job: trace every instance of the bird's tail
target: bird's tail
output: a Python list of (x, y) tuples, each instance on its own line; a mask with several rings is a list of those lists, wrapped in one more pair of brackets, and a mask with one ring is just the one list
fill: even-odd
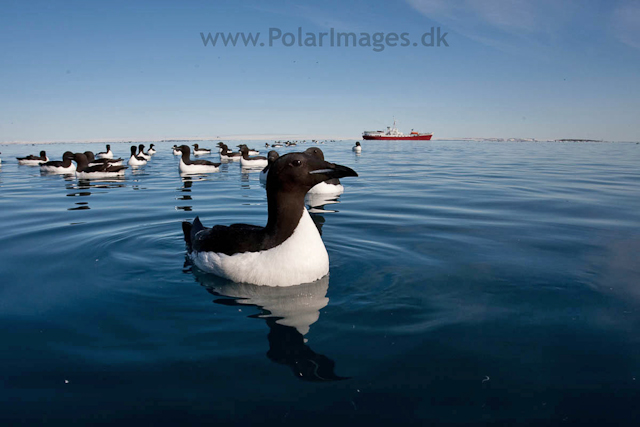
[(190, 252), (192, 249), (192, 242), (194, 237), (197, 233), (205, 228), (202, 224), (197, 216), (192, 223), (185, 221), (182, 223), (182, 227), (185, 241)]

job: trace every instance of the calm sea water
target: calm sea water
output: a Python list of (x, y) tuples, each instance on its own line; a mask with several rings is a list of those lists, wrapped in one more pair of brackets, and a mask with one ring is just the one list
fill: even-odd
[[(41, 175), (38, 168), (17, 165), (14, 157), (44, 150), (58, 160), (64, 151), (104, 150), (104, 144), (2, 145), (0, 175), (0, 419), (3, 425), (28, 424), (217, 425), (348, 425), (365, 422), (389, 424), (529, 425), (638, 425), (640, 415), (640, 145), (620, 143), (365, 142), (361, 156), (351, 152), (352, 141), (321, 144), (327, 160), (353, 167), (361, 176), (342, 180), (346, 191), (335, 201), (314, 201), (313, 217), (320, 228), (331, 259), (330, 277), (310, 285), (279, 289), (243, 285), (196, 273), (186, 266), (180, 222), (199, 215), (205, 224), (266, 223), (266, 196), (255, 172), (242, 171), (238, 163), (223, 165), (219, 173), (181, 178), (169, 143), (156, 143), (159, 152), (146, 167), (127, 171), (124, 180), (109, 182)], [(111, 144), (117, 156), (127, 156), (128, 144)], [(264, 151), (264, 143), (248, 143)]]

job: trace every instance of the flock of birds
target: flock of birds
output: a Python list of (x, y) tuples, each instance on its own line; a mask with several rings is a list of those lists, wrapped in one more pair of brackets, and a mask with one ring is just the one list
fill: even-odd
[[(191, 158), (191, 149), (188, 145), (173, 146), (173, 155), (180, 156), (179, 171), (183, 174), (198, 174), (218, 171), (222, 162), (239, 161), (243, 168), (260, 168), (260, 181), (266, 186), (268, 207), (268, 220), (265, 227), (245, 224), (217, 225), (211, 228), (204, 227), (197, 216), (193, 222), (183, 222), (182, 226), (189, 260), (201, 270), (241, 283), (269, 286), (289, 286), (312, 282), (326, 276), (329, 271), (329, 258), (320, 234), (305, 206), (305, 196), (312, 193), (339, 195), (344, 191), (339, 178), (359, 176), (353, 169), (326, 161), (321, 148), (311, 147), (302, 152), (292, 152), (282, 155), (273, 149), (265, 156), (244, 144), (238, 145), (238, 151), (231, 151), (224, 142), (218, 142), (219, 162)], [(90, 151), (79, 153), (65, 152), (60, 160), (51, 161), (44, 150), (40, 154), (17, 158), (19, 164), (37, 166), (45, 173), (74, 174), (80, 178), (103, 178), (121, 176), (128, 167), (121, 158), (115, 158), (110, 146), (106, 144), (106, 151), (95, 154)], [(145, 153), (145, 145), (131, 146), (127, 164), (133, 168), (147, 164), (156, 152), (153, 143)], [(210, 155), (212, 150), (193, 144), (193, 156)], [(351, 149), (359, 154), (363, 150), (359, 141)], [(275, 142), (271, 147), (276, 148), (283, 145)], [(298, 144), (287, 141), (289, 147)]]
[[(127, 168), (122, 158), (115, 158), (110, 145), (106, 144), (106, 151), (95, 154), (90, 151), (74, 153), (67, 150), (62, 156), (62, 160), (50, 160), (45, 151), (40, 151), (39, 155), (31, 155), (16, 158), (20, 165), (39, 166), (42, 172), (54, 174), (74, 174), (80, 178), (105, 178), (122, 176)], [(218, 149), (221, 162), (239, 161), (244, 168), (261, 168), (260, 181), (265, 183), (269, 167), (280, 155), (274, 150), (270, 151), (266, 157), (258, 155), (258, 150), (248, 148), (245, 144), (238, 145), (239, 151), (233, 153), (224, 142), (218, 142)], [(186, 145), (177, 146), (173, 145), (173, 154), (181, 157), (179, 164), (179, 171), (184, 174), (193, 174), (217, 172), (221, 163), (200, 159), (191, 159), (191, 148)], [(146, 165), (156, 152), (153, 142), (145, 153), (145, 144), (130, 146), (130, 155), (127, 164), (133, 168)], [(199, 144), (193, 144), (193, 152), (194, 156), (210, 155), (212, 150), (199, 147)], [(277, 142), (271, 145), (265, 144), (266, 148), (292, 147), (298, 145), (294, 142), (286, 141), (285, 143)], [(360, 153), (362, 149), (359, 141), (352, 148), (354, 152)]]

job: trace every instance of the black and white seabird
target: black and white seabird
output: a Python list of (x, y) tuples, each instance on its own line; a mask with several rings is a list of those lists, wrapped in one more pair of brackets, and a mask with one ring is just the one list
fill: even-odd
[(134, 146), (131, 146), (130, 151), (131, 151), (131, 155), (127, 163), (131, 166), (142, 166), (147, 164), (147, 160), (143, 157), (137, 156), (136, 153), (138, 149)]
[(362, 149), (361, 143), (357, 141), (355, 144), (356, 145), (352, 147), (352, 150), (357, 153), (361, 153)]
[(190, 160), (190, 149), (187, 145), (183, 145), (179, 148), (181, 149), (182, 156), (179, 163), (179, 169), (181, 173), (202, 173), (217, 172), (219, 169), (220, 163), (215, 163), (205, 160)]
[(74, 159), (74, 155), (71, 151), (66, 151), (62, 157), (63, 161), (51, 161), (44, 163), (40, 163), (40, 168), (41, 172), (47, 173), (60, 174), (73, 174), (76, 170), (76, 165), (71, 161)]
[(144, 150), (145, 146), (143, 144), (139, 144), (138, 147), (138, 151), (137, 156), (142, 158), (148, 161), (151, 159), (151, 156), (148, 154), (144, 152)]
[(240, 160), (241, 166), (246, 167), (254, 167), (263, 168), (267, 166), (268, 162), (267, 157), (261, 156), (257, 156), (249, 157), (249, 148), (245, 145), (241, 145), (240, 150), (242, 156)]
[(77, 164), (76, 172), (76, 176), (80, 178), (101, 178), (122, 176), (127, 168), (126, 166), (115, 166), (108, 163), (104, 163), (93, 166), (89, 166), (89, 162), (86, 155), (83, 153), (74, 153), (74, 160)]
[(106, 152), (101, 152), (97, 153), (95, 157), (98, 159), (112, 159), (114, 156), (111, 150), (111, 148), (109, 144), (107, 144), (106, 147)]
[(116, 159), (112, 159), (106, 158), (96, 159), (92, 151), (85, 151), (84, 153), (89, 163), (89, 166), (94, 166), (107, 163), (113, 166), (119, 166), (123, 164), (123, 160), (120, 158)]
[(261, 171), (259, 178), (260, 182), (265, 183), (266, 183), (269, 169), (270, 167), (275, 161), (279, 156), (278, 152), (274, 150), (270, 150), (267, 156), (268, 163), (266, 167)]
[(44, 162), (48, 162), (50, 160), (47, 156), (45, 151), (40, 151), (40, 156), (33, 155), (29, 155), (25, 157), (18, 157), (17, 159), (19, 164), (24, 165), (33, 166), (37, 166)]
[(305, 194), (315, 185), (325, 180), (358, 175), (355, 171), (347, 167), (326, 162), (308, 153), (290, 153), (278, 158), (269, 169), (267, 182), (268, 220), (265, 227), (243, 224), (234, 224), (230, 226), (217, 225), (211, 228), (205, 228), (197, 216), (193, 223), (183, 222), (183, 231), (191, 260), (201, 270), (224, 277), (236, 282), (268, 286), (290, 286), (314, 281), (326, 275), (329, 270), (329, 258), (319, 233), (304, 204)]
[(204, 148), (200, 148), (198, 144), (193, 144), (194, 149), (193, 151), (194, 155), (198, 156), (201, 155), (206, 155), (211, 153), (211, 150), (209, 149)]
[(242, 152), (242, 147), (247, 147), (249, 156), (257, 156), (260, 154), (259, 151), (248, 147), (246, 144), (241, 144), (236, 147), (238, 147), (240, 152)]
[(231, 152), (226, 144), (222, 144), (222, 151), (221, 149), (220, 156), (221, 160), (230, 160), (234, 161), (236, 160), (240, 160), (242, 156), (242, 154), (238, 152)]
[(147, 152), (149, 155), (154, 155), (156, 153), (156, 149), (154, 148), (154, 144), (152, 144), (154, 143), (150, 144), (149, 149)]

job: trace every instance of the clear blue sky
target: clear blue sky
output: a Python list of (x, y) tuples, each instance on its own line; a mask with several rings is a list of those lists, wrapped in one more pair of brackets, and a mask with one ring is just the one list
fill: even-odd
[[(285, 134), (334, 135), (357, 139), (363, 130), (382, 128), (396, 117), (401, 130), (431, 131), (440, 138), (477, 137), (589, 138), (611, 140), (640, 140), (640, 1), (622, 0), (438, 0), (374, 1), (342, 0), (304, 1), (60, 1), (8, 1), (1, 2), (0, 14), (0, 141), (23, 141), (109, 139), (146, 139), (244, 134)], [(440, 27), (450, 47), (388, 47), (377, 53), (370, 47), (298, 47), (285, 47), (277, 40), (272, 47), (204, 47), (200, 32), (261, 32), (260, 41), (268, 44), (269, 27), (296, 34), (299, 26), (304, 33), (336, 32), (373, 33), (407, 33), (412, 44), (432, 27)]]

